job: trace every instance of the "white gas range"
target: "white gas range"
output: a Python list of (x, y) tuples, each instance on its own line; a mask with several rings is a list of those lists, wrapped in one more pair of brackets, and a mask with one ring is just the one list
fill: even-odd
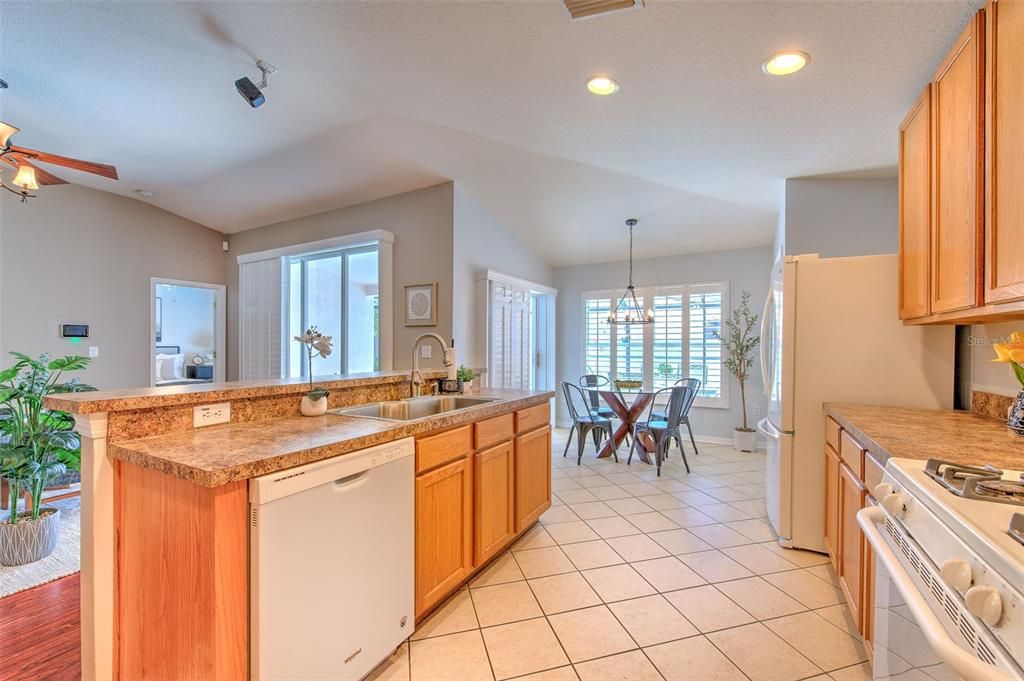
[(887, 462), (883, 481), (873, 492), (882, 505), (861, 510), (857, 518), (875, 554), (874, 647), (874, 681), (925, 679), (981, 681), (1024, 681), (1024, 537), (1024, 485), (1019, 471), (964, 467), (933, 460), (928, 462), (893, 458)]

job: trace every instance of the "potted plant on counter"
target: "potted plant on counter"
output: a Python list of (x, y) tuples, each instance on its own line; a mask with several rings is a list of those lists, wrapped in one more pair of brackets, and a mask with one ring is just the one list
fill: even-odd
[[(35, 359), (20, 353), (11, 353), (17, 360), (13, 366), (0, 372), (0, 476), (6, 479), (10, 487), (10, 513), (8, 518), (0, 522), (0, 564), (9, 566), (29, 563), (44, 558), (55, 549), (59, 537), (60, 509), (43, 506), (43, 490), (69, 469), (77, 469), (80, 462), (80, 438), (74, 430), (74, 419), (67, 413), (45, 409), (43, 403), (48, 394), (94, 390), (76, 379), (61, 382), (65, 372), (83, 370), (91, 362), (87, 357), (71, 356), (51, 360), (45, 355)], [(23, 490), (28, 490), (32, 509), (18, 512), (18, 500)]]
[(456, 377), (461, 385), (461, 390), (464, 392), (470, 392), (472, 389), (473, 381), (475, 377), (473, 370), (468, 368), (463, 365), (460, 365), (456, 373)]
[(720, 331), (714, 331), (714, 336), (721, 341), (724, 358), (723, 364), (732, 376), (736, 378), (740, 386), (742, 425), (734, 428), (734, 447), (739, 451), (750, 452), (756, 449), (756, 431), (748, 425), (745, 395), (745, 384), (753, 364), (753, 354), (760, 342), (760, 336), (754, 334), (758, 321), (758, 315), (750, 310), (749, 303), (751, 295), (748, 291), (743, 291), (740, 304), (733, 312), (730, 319), (724, 321), (725, 332), (724, 337)]
[(319, 416), (325, 414), (327, 409), (329, 392), (322, 388), (313, 388), (313, 373), (312, 362), (315, 356), (325, 358), (331, 354), (333, 345), (332, 337), (321, 334), (316, 326), (310, 326), (302, 336), (295, 336), (294, 339), (304, 345), (308, 359), (308, 371), (310, 390), (301, 398), (300, 411), (305, 416)]
[(1018, 435), (1024, 436), (1024, 332), (1018, 331), (1011, 334), (1008, 343), (998, 343), (993, 346), (997, 355), (996, 362), (1009, 363), (1021, 388), (1009, 410), (1007, 423), (1009, 428)]

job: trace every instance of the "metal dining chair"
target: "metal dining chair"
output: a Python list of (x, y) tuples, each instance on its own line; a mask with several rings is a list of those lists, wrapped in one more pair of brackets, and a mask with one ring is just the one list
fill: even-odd
[[(688, 401), (684, 406), (681, 423), (681, 425), (686, 425), (691, 443), (694, 449), (695, 455), (700, 455), (696, 445), (689, 419), (689, 413), (695, 399), (700, 391), (702, 383), (699, 379), (693, 378), (683, 378), (675, 382), (674, 386), (681, 386), (690, 387), (693, 391)], [(656, 406), (651, 409), (653, 409), (652, 416), (659, 420), (665, 420), (666, 416), (665, 411)], [(674, 438), (682, 452), (683, 446), (680, 435), (676, 434)]]
[[(577, 464), (581, 463), (588, 434), (594, 433), (595, 449), (599, 450), (602, 437), (612, 438), (612, 427), (610, 419), (591, 413), (589, 406), (589, 402), (583, 389), (567, 381), (563, 381), (562, 386), (563, 394), (572, 420), (572, 424), (563, 455), (566, 456), (574, 433), (578, 434), (578, 451)], [(618, 463), (617, 452), (613, 442), (613, 452), (614, 460)]]
[[(584, 390), (588, 399), (590, 412), (604, 418), (613, 419), (617, 419), (618, 417), (613, 409), (603, 402), (602, 398), (597, 390)], [(579, 385), (586, 388), (603, 388), (607, 386), (614, 388), (625, 404), (625, 399), (620, 391), (617, 387), (612, 385), (610, 380), (605, 376), (597, 374), (586, 374), (580, 377)], [(630, 436), (627, 432), (626, 438), (628, 444)]]
[[(657, 473), (660, 478), (662, 462), (666, 458), (669, 445), (672, 439), (680, 440), (679, 427), (682, 422), (683, 412), (687, 404), (691, 403), (695, 392), (692, 387), (683, 385), (660, 390), (656, 392), (649, 408), (647, 421), (634, 423), (634, 435), (626, 465), (631, 463), (633, 453), (638, 443), (642, 446), (648, 437), (654, 441)], [(655, 414), (653, 406), (661, 394), (668, 394), (668, 399), (663, 418), (659, 418), (660, 414)], [(684, 449), (681, 453), (686, 471), (690, 472)]]

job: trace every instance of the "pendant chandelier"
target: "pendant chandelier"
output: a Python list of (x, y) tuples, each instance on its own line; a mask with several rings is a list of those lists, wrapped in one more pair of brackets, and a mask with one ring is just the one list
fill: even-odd
[(648, 308), (645, 313), (636, 296), (632, 278), (633, 268), (633, 229), (638, 221), (631, 218), (626, 221), (629, 231), (629, 272), (628, 285), (626, 291), (609, 314), (607, 320), (608, 324), (627, 326), (634, 324), (652, 324), (654, 320), (653, 310)]

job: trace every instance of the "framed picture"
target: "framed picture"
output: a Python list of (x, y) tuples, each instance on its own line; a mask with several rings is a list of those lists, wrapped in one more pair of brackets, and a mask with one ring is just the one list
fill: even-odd
[(162, 340), (162, 300), (159, 296), (155, 297), (154, 320), (155, 342), (159, 344)]
[(433, 326), (437, 325), (436, 305), (438, 285), (436, 282), (431, 284), (405, 285), (405, 326)]

